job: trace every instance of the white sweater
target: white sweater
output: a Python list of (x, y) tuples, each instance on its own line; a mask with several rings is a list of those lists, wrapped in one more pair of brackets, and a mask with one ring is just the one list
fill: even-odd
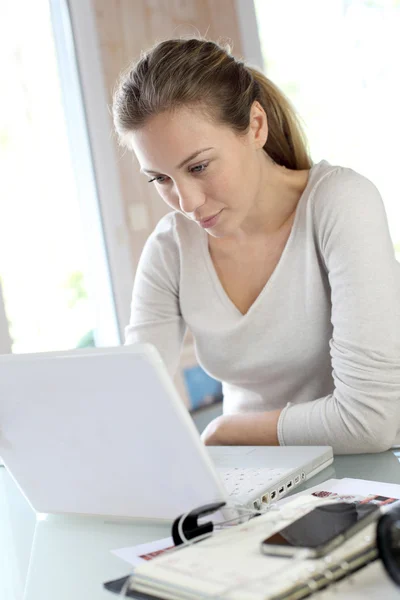
[(179, 213), (169, 213), (159, 223), (145, 245), (135, 279), (130, 325), (126, 329), (126, 344), (144, 340), (157, 346), (172, 376), (177, 369), (182, 340), (187, 326), (193, 334), (199, 363), (213, 377), (223, 382), (224, 412), (229, 413), (283, 409), (278, 423), (278, 438), (281, 445), (331, 445), (336, 453), (378, 452), (390, 448), (400, 430), (400, 264), (396, 261), (380, 194), (369, 180), (350, 169), (330, 165), (326, 160), (312, 166), (307, 186), (300, 199), (291, 233), (278, 265), (264, 288), (247, 313), (243, 316), (226, 294), (214, 268), (208, 249), (208, 233)]

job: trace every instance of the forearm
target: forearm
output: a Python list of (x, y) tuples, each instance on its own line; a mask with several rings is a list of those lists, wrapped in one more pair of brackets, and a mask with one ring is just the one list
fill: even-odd
[(282, 417), (280, 425), (280, 438), (282, 445), (331, 445), (335, 454), (350, 454), (382, 452), (389, 449), (392, 445), (396, 436), (399, 421), (398, 392), (399, 386), (393, 386), (392, 394), (387, 393), (387, 397), (379, 396), (371, 382), (371, 392), (357, 393), (352, 398), (335, 390), (334, 394), (306, 403), (288, 406)]
[(202, 435), (202, 439), (206, 445), (245, 445), (249, 446), (258, 445), (279, 445), (277, 434), (277, 426), (281, 410), (276, 411), (256, 413), (223, 415), (211, 422), (204, 431)]

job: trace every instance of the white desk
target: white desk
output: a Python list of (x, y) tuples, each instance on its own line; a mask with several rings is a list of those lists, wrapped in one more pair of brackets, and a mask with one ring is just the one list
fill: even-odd
[[(113, 596), (102, 588), (103, 582), (126, 575), (130, 571), (128, 565), (110, 553), (112, 549), (133, 545), (168, 536), (170, 532), (169, 524), (159, 525), (145, 523), (122, 523), (106, 521), (99, 518), (47, 516), (46, 520), (38, 520), (5, 469), (0, 467), (0, 600), (112, 600)], [(309, 487), (328, 478), (356, 477), (400, 484), (400, 464), (395, 451), (376, 455), (336, 457), (333, 469), (327, 469), (305, 485)], [(335, 597), (343, 596), (338, 593)]]

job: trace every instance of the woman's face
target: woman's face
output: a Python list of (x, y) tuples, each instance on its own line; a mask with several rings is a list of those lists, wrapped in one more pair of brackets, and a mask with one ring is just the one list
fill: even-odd
[(234, 234), (250, 214), (257, 200), (261, 180), (262, 164), (266, 156), (262, 148), (266, 140), (267, 130), (265, 113), (256, 102), (252, 108), (249, 131), (241, 137), (228, 127), (211, 122), (199, 110), (183, 108), (171, 113), (163, 113), (154, 117), (141, 129), (132, 134), (131, 141), (142, 171), (166, 203), (175, 210), (180, 212), (216, 237), (223, 237)]

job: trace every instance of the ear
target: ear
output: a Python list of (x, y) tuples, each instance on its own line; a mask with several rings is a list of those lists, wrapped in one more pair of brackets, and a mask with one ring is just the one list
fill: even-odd
[(259, 149), (263, 148), (267, 140), (268, 134), (268, 124), (266, 112), (258, 101), (254, 101), (251, 107), (250, 112), (249, 129), (249, 133), (254, 144), (256, 149)]

